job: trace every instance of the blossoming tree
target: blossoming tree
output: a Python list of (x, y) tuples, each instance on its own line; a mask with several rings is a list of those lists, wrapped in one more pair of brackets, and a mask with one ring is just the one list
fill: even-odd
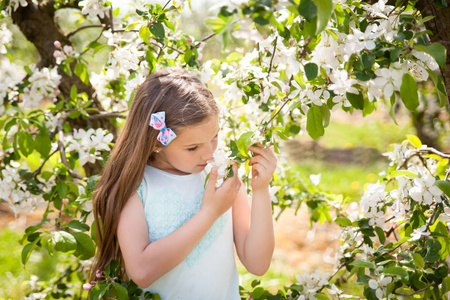
[[(273, 143), (277, 152), (282, 141), (305, 133), (316, 139), (323, 135), (334, 110), (370, 115), (379, 105), (391, 106), (390, 114), (395, 123), (395, 104), (400, 101), (409, 111), (416, 111), (422, 102), (419, 82), (430, 81), (442, 107), (450, 104), (445, 87), (450, 82), (446, 46), (436, 40), (449, 33), (439, 31), (441, 23), (430, 24), (448, 13), (448, 7), (433, 13), (419, 2), (402, 1), (390, 6), (383, 0), (372, 3), (347, 0), (235, 1), (221, 8), (216, 18), (205, 20), (213, 32), (206, 37), (195, 37), (185, 34), (180, 26), (180, 13), (190, 2), (116, 6), (104, 0), (65, 1), (10, 0), (1, 2), (2, 18), (12, 20), (39, 52), (40, 60), (34, 65), (22, 67), (15, 65), (15, 53), (11, 50), (12, 36), (6, 23), (1, 25), (0, 125), (1, 158), (0, 196), (16, 214), (42, 207), (44, 212), (40, 224), (27, 228), (24, 233), (22, 259), (25, 265), (34, 249), (45, 248), (51, 253), (62, 252), (74, 259), (63, 273), (48, 282), (41, 282), (29, 294), (29, 298), (79, 298), (85, 294), (72, 280), (74, 272), (90, 291), (91, 300), (109, 296), (121, 299), (157, 299), (158, 295), (143, 295), (134, 283), (116, 277), (119, 266), (113, 263), (108, 269), (97, 272), (98, 281), (88, 283), (87, 272), (95, 250), (95, 233), (92, 229), (91, 197), (101, 166), (113, 144), (117, 129), (122, 123), (137, 86), (154, 70), (168, 66), (181, 66), (195, 72), (205, 84), (222, 88), (224, 93), (217, 99), (222, 105), (222, 133), (225, 143), (215, 155), (216, 163), (225, 162), (224, 153), (242, 164), (238, 174), (248, 184), (247, 147), (254, 143)], [(331, 275), (315, 273), (298, 275), (296, 283), (273, 294), (254, 283), (252, 291), (242, 291), (242, 296), (257, 299), (309, 299), (356, 298), (363, 295), (347, 295), (335, 284), (337, 277), (345, 277), (359, 285), (365, 298), (376, 299), (412, 296), (441, 299), (450, 289), (450, 279), (448, 270), (450, 209), (449, 155), (423, 145), (417, 137), (411, 136), (388, 154), (391, 166), (376, 184), (369, 185), (359, 204), (359, 210), (349, 209), (347, 201), (319, 189), (317, 177), (303, 183), (283, 162), (272, 182), (273, 205), (284, 209), (305, 203), (311, 212), (311, 222), (334, 222), (341, 226), (341, 245), (336, 251), (336, 272)], [(223, 59), (202, 60), (202, 50), (214, 35), (220, 35), (228, 56)], [(63, 31), (57, 12), (74, 9), (79, 27), (72, 31)], [(253, 46), (247, 53), (227, 46), (231, 35), (247, 38)], [(101, 53), (108, 56), (99, 73), (91, 72), (87, 60)], [(87, 30), (95, 30), (95, 37), (78, 45), (74, 37)], [(436, 1), (429, 6), (446, 5), (446, 1)]]

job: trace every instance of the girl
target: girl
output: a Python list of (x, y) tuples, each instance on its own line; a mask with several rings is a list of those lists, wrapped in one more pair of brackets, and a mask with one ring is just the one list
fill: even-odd
[[(220, 187), (216, 188), (217, 168), (211, 170), (209, 179), (205, 187), (206, 174), (204, 170), (217, 145), (219, 127), (217, 106), (210, 91), (196, 78), (181, 69), (167, 69), (152, 74), (138, 89), (125, 124), (97, 185), (94, 197), (94, 211), (97, 223), (98, 243), (97, 259), (92, 270), (104, 270), (111, 260), (118, 259), (125, 267), (127, 275), (144, 290), (159, 293), (162, 299), (240, 299), (238, 277), (234, 257), (234, 246), (240, 260), (250, 273), (263, 275), (269, 267), (273, 252), (274, 244), (271, 203), (268, 189), (277, 161), (272, 149), (260, 146), (248, 147), (255, 154), (249, 163), (252, 168), (252, 201), (251, 210), (242, 182), (235, 176), (226, 179)], [(233, 163), (233, 172), (237, 175), (237, 164)]]

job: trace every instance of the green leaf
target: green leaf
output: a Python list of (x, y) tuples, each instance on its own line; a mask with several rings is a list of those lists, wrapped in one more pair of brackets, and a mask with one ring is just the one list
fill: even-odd
[(77, 62), (77, 63), (74, 70), (75, 75), (76, 75), (80, 78), (83, 83), (88, 84), (89, 82), (89, 76), (87, 70), (87, 68), (85, 64), (80, 62)]
[(413, 259), (413, 261), (416, 266), (421, 269), (424, 268), (425, 264), (425, 263), (421, 255), (417, 253), (412, 253)]
[(314, 0), (314, 2), (317, 7), (317, 27), (315, 35), (317, 36), (317, 35), (325, 29), (327, 25), (331, 15), (332, 14), (333, 4), (332, 0)]
[(351, 223), (350, 219), (343, 217), (338, 217), (333, 221), (336, 223), (340, 226), (343, 227), (350, 226), (352, 225), (352, 221)]
[(441, 244), (436, 240), (427, 240), (426, 243), (427, 252), (425, 257), (424, 258), (425, 261), (429, 263), (433, 263), (440, 259), (439, 258), (441, 257), (439, 256), (439, 252), (441, 249)]
[(117, 283), (115, 283), (114, 282), (113, 287), (116, 293), (117, 299), (128, 299), (128, 292), (126, 288), (121, 285)]
[(62, 181), (58, 181), (56, 185), (56, 190), (60, 198), (65, 198), (67, 195), (68, 187), (66, 183)]
[(264, 288), (260, 287), (255, 288), (251, 294), (251, 297), (255, 299), (259, 299), (262, 295), (263, 297), (264, 292), (265, 292)]
[(408, 73), (405, 73), (403, 76), (402, 83), (400, 89), (400, 96), (403, 102), (408, 109), (408, 110), (413, 111), (419, 106), (418, 91), (417, 83), (415, 79)]
[(385, 242), (386, 238), (385, 233), (382, 228), (381, 228), (377, 226), (376, 225), (375, 230), (376, 232), (381, 244), (383, 245)]
[(43, 127), (39, 127), (39, 131), (36, 137), (34, 145), (36, 150), (39, 152), (42, 158), (46, 158), (49, 154), (51, 150), (51, 143), (50, 136), (46, 127), (42, 126)]
[(77, 244), (76, 239), (72, 235), (67, 232), (63, 231), (57, 231), (52, 233), (51, 237), (48, 242), (49, 246), (54, 248), (54, 250), (64, 252), (69, 252), (77, 249)]
[(415, 177), (419, 177), (419, 175), (410, 171), (404, 170), (396, 170), (392, 172), (389, 174), (393, 177), (402, 176)]
[(370, 262), (361, 259), (357, 259), (351, 263), (349, 264), (356, 267), (370, 268), (373, 268), (374, 266), (374, 264)]
[(309, 63), (304, 66), (306, 76), (308, 80), (309, 81), (313, 80), (317, 77), (318, 73), (318, 66), (314, 63)]
[(19, 146), (21, 153), (26, 157), (32, 153), (35, 147), (35, 144), (33, 139), (30, 134), (29, 134), (25, 131), (20, 131), (18, 134), (18, 138)]
[(219, 33), (227, 27), (227, 23), (222, 19), (220, 18), (216, 18), (218, 19), (208, 19), (205, 21), (206, 23), (216, 34)]
[(260, 285), (261, 281), (257, 279), (256, 279), (254, 280), (253, 280), (251, 284), (252, 288), (254, 288), (259, 285)]
[(92, 300), (102, 300), (104, 295), (105, 295), (108, 290), (108, 283), (104, 282), (100, 282), (102, 283), (96, 285), (90, 290), (89, 295), (89, 299)]
[(139, 31), (139, 34), (141, 38), (144, 42), (147, 42), (149, 37), (151, 33), (149, 27), (147, 26), (142, 26)]
[(315, 140), (324, 135), (324, 129), (322, 121), (323, 117), (322, 116), (322, 112), (321, 108), (315, 105), (312, 105), (308, 111), (307, 114), (307, 124), (306, 128), (309, 135)]
[(151, 25), (150, 26), (150, 32), (156, 37), (162, 39), (165, 37), (165, 33), (164, 26), (160, 23), (155, 23)]
[(77, 92), (77, 88), (75, 84), (73, 85), (72, 85), (70, 93), (70, 97), (72, 100), (76, 100), (78, 94)]
[(254, 134), (254, 132), (246, 132), (240, 136), (237, 142), (237, 146), (239, 150), (240, 153), (245, 157), (249, 157), (248, 150), (248, 148), (251, 144), (251, 139)]
[(444, 194), (450, 197), (450, 182), (448, 181), (440, 180), (436, 180), (436, 185), (440, 190), (444, 192)]
[(21, 253), (22, 261), (22, 262), (24, 266), (27, 262), (30, 256), (32, 251), (35, 249), (37, 244), (40, 240), (40, 238), (37, 238), (32, 242), (24, 246), (24, 247), (22, 250), (22, 255)]
[(77, 220), (72, 220), (66, 225), (69, 227), (76, 230), (81, 231), (88, 231), (90, 229), (89, 225), (88, 225)]
[(76, 250), (74, 254), (77, 257), (82, 260), (85, 260), (90, 258), (94, 256), (95, 254), (95, 245), (92, 240), (87, 234), (80, 232), (73, 232), (72, 235), (76, 240)]
[(409, 278), (408, 272), (404, 269), (400, 267), (391, 267), (382, 272), (386, 275), (393, 275), (400, 276), (400, 277), (404, 283), (408, 282)]
[(357, 94), (347, 92), (346, 95), (347, 98), (354, 108), (358, 109), (359, 110), (363, 110), (364, 108), (364, 98), (361, 92), (360, 92)]
[(301, 0), (301, 1), (297, 8), (300, 15), (302, 15), (309, 23), (317, 14), (317, 7), (315, 3), (311, 0)]
[(128, 25), (125, 29), (125, 31), (130, 31), (136, 28), (140, 23), (140, 21), (135, 21), (137, 22), (134, 22)]
[(439, 43), (433, 43), (433, 44), (426, 46), (420, 45), (416, 45), (414, 48), (417, 50), (425, 52), (431, 55), (436, 61), (441, 68), (445, 68), (446, 59), (447, 53), (445, 46)]
[(422, 147), (422, 143), (418, 137), (414, 135), (406, 135), (407, 139), (410, 143), (413, 146), (417, 148), (421, 148)]
[(395, 93), (393, 93), (390, 99), (390, 103), (391, 105), (390, 109), (389, 114), (396, 125), (398, 125), (397, 120), (396, 122), (395, 110), (395, 106), (396, 100)]

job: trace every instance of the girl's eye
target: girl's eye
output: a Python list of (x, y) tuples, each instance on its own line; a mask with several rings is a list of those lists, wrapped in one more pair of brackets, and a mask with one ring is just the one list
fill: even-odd
[(197, 149), (197, 146), (194, 147), (186, 149), (189, 151), (193, 151)]

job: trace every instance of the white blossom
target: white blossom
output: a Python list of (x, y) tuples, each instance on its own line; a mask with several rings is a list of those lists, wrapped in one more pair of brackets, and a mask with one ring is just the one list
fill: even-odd
[(109, 9), (109, 7), (105, 6), (105, 1), (103, 0), (84, 0), (79, 2), (79, 6), (83, 8), (82, 9), (81, 13), (85, 15), (89, 15), (90, 18), (94, 18), (98, 16), (98, 17), (103, 18), (105, 17), (105, 13), (107, 13)]
[(310, 180), (312, 184), (316, 186), (319, 185), (319, 184), (321, 180), (321, 174), (312, 175), (314, 174), (310, 175)]
[(69, 152), (74, 151), (78, 152), (79, 156), (80, 164), (82, 166), (88, 162), (93, 163), (97, 160), (101, 160), (100, 151), (109, 151), (110, 149), (108, 144), (113, 140), (113, 135), (105, 130), (100, 128), (95, 130), (91, 128), (87, 131), (83, 129), (74, 129), (73, 138), (69, 140), (68, 146), (66, 150)]
[(414, 229), (413, 233), (411, 234), (411, 238), (407, 241), (417, 241), (423, 236), (429, 236), (430, 234), (430, 232), (427, 232), (427, 225), (424, 225), (419, 228)]
[(321, 289), (328, 284), (328, 279), (329, 275), (328, 273), (320, 274), (317, 270), (315, 273), (309, 274), (308, 273), (295, 275), (295, 277), (299, 283), (299, 284), (303, 286), (303, 289), (301, 293), (304, 299), (312, 299), (310, 300), (316, 299), (314, 295)]
[(23, 102), (22, 104), (23, 108), (34, 108), (39, 106), (40, 101), (47, 97), (53, 100), (59, 93), (58, 87), (60, 83), (61, 79), (61, 75), (59, 75), (56, 68), (51, 69), (47, 68), (38, 69), (34, 66), (30, 67), (32, 74), (28, 79), (30, 83), (28, 87), (24, 89), (24, 93), (22, 95)]
[(381, 68), (374, 71), (377, 77), (373, 80), (376, 86), (381, 90), (383, 90), (385, 99), (389, 99), (395, 90), (399, 92), (402, 81), (403, 75), (403, 71), (401, 70), (390, 67), (391, 68)]
[(440, 196), (444, 193), (435, 185), (435, 179), (432, 175), (420, 178), (414, 178), (413, 183), (413, 187), (409, 190), (409, 194), (413, 200), (421, 204), (423, 203), (427, 205), (431, 205), (433, 203), (441, 203), (442, 201)]
[(375, 294), (378, 299), (383, 299), (386, 295), (386, 285), (392, 282), (392, 277), (389, 276), (385, 277), (383, 273), (381, 276), (380, 276), (375, 279), (370, 279), (368, 283), (369, 287), (374, 290), (375, 290)]
[(0, 54), (5, 54), (7, 53), (6, 46), (4, 45), (9, 44), (12, 40), (12, 32), (8, 29), (7, 24), (8, 23), (2, 23), (0, 27)]

